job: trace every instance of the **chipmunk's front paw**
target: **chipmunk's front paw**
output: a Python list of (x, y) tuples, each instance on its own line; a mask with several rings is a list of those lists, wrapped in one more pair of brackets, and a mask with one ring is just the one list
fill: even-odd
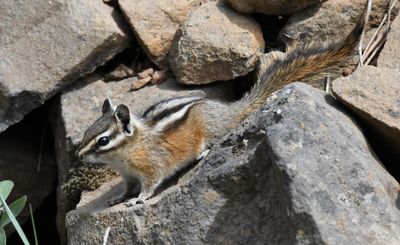
[(137, 204), (143, 204), (144, 202), (145, 201), (140, 198), (134, 198), (125, 203), (123, 204), (127, 207), (131, 207)]

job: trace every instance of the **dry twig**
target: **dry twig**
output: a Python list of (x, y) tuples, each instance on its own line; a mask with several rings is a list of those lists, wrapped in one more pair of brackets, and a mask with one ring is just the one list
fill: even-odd
[[(361, 35), (359, 46), (359, 63), (360, 61), (359, 66), (363, 66), (364, 65), (363, 60), (363, 58), (362, 45), (365, 32), (365, 28), (364, 28)], [(367, 7), (367, 13), (365, 17), (364, 26), (364, 27), (367, 25), (368, 21), (371, 11), (372, 0), (368, 0)]]

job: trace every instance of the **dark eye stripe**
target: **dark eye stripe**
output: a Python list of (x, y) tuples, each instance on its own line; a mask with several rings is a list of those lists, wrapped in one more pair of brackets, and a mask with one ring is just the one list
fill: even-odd
[[(111, 134), (107, 136), (109, 138), (110, 142), (107, 144), (112, 144), (115, 139), (116, 139), (119, 134), (123, 134), (116, 129), (114, 129), (111, 133)], [(116, 145), (112, 147), (109, 149), (106, 150), (98, 149), (102, 146), (98, 146), (97, 142), (95, 142), (95, 148), (99, 151), (108, 151), (118, 146), (119, 145)], [(101, 138), (97, 139), (100, 140), (100, 139)]]

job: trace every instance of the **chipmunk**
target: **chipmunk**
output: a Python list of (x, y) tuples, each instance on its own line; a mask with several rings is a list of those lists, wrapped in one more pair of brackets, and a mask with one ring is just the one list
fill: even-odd
[(365, 21), (362, 17), (360, 22), (343, 42), (324, 47), (316, 48), (310, 44), (303, 47), (290, 50), (283, 56), (276, 56), (262, 69), (254, 86), (242, 99), (230, 103), (226, 103), (201, 97), (179, 97), (162, 101), (151, 106), (141, 116), (133, 115), (127, 105), (121, 104), (114, 108), (109, 98), (104, 101), (102, 109), (102, 116), (86, 130), (83, 139), (76, 152), (76, 156), (84, 162), (105, 163), (119, 171), (124, 178), (126, 185), (124, 193), (118, 198), (110, 202), (111, 205), (121, 202), (135, 194), (140, 193), (138, 197), (131, 200), (125, 205), (129, 206), (143, 202), (152, 196), (161, 182), (200, 157), (216, 141), (236, 127), (247, 117), (261, 107), (271, 93), (294, 81), (301, 81), (307, 78), (329, 71), (347, 59), (354, 51), (364, 27)]

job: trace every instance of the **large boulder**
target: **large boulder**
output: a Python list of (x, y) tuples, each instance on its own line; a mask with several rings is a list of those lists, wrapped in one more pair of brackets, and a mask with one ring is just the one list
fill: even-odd
[[(359, 118), (365, 123), (365, 127), (369, 130), (369, 134), (373, 141), (372, 143), (378, 144), (380, 149), (387, 158), (392, 158), (392, 165), (397, 165), (400, 158), (400, 70), (370, 66), (365, 66), (358, 69), (350, 76), (333, 81), (332, 86), (332, 90), (334, 95)], [(391, 167), (396, 168), (396, 166)]]
[(28, 112), (42, 104), (46, 100), (54, 95), (67, 85), (72, 83), (80, 76), (90, 72), (126, 47), (128, 43), (128, 38), (120, 28), (119, 20), (112, 8), (96, 0), (74, 0), (32, 1), (26, 0), (20, 1), (6, 0), (0, 2), (0, 129), (0, 133), (11, 125), (21, 120)]
[(119, 0), (119, 5), (123, 13), (130, 25), (137, 39), (151, 60), (161, 67), (166, 66), (167, 61), (166, 58), (171, 47), (174, 36), (180, 26), (185, 20), (192, 8), (200, 5), (202, 1), (200, 0), (177, 0), (173, 1), (165, 0), (141, 0), (137, 1), (125, 0)]
[(66, 212), (74, 208), (78, 201), (82, 190), (92, 190), (96, 188), (101, 184), (116, 176), (116, 172), (106, 167), (93, 164), (83, 164), (76, 160), (74, 153), (77, 146), (81, 140), (85, 131), (101, 114), (101, 107), (104, 99), (108, 97), (116, 105), (123, 103), (127, 104), (131, 109), (133, 113), (140, 115), (151, 105), (162, 100), (179, 96), (206, 96), (212, 98), (226, 100), (232, 99), (233, 95), (233, 89), (230, 83), (221, 83), (206, 87), (185, 87), (177, 84), (175, 80), (170, 78), (159, 86), (148, 86), (134, 92), (130, 91), (132, 82), (137, 79), (136, 77), (127, 79), (117, 82), (104, 82), (95, 75), (78, 83), (61, 95), (59, 104), (53, 125), (55, 133), (55, 144), (59, 174), (58, 191), (58, 209), (58, 229), (63, 235), (64, 229), (64, 217)]
[(173, 44), (169, 57), (169, 61), (171, 68), (179, 82), (185, 84), (204, 84), (216, 81), (224, 81), (245, 75), (254, 69), (258, 61), (259, 57), (264, 51), (264, 40), (260, 27), (257, 22), (250, 17), (238, 14), (220, 2), (209, 2), (193, 10), (189, 15), (186, 21), (178, 32)]
[[(318, 44), (336, 42), (345, 39), (359, 20), (364, 10), (367, 0), (356, 0), (352, 1), (344, 0), (330, 0), (308, 8), (298, 12), (291, 16), (287, 23), (281, 30), (279, 35), (282, 40), (289, 44), (293, 42), (314, 42)], [(372, 2), (372, 8), (370, 17), (368, 22), (370, 26), (378, 26), (382, 18), (387, 11), (389, 1), (385, 0), (376, 0)], [(399, 3), (393, 11), (393, 17), (398, 10)]]
[(398, 206), (400, 186), (372, 155), (361, 131), (332, 97), (305, 84), (296, 83), (286, 87), (270, 98), (266, 105), (213, 147), (208, 155), (173, 186), (142, 204), (128, 208), (121, 204), (108, 208), (105, 202), (119, 191), (121, 186), (117, 181), (108, 183), (92, 193), (85, 193), (77, 209), (68, 213), (66, 220), (69, 244), (101, 244), (107, 229), (109, 229), (108, 244), (299, 244), (400, 244), (400, 213)]
[(233, 9), (240, 13), (255, 13), (253, 12), (262, 13), (268, 15), (287, 15), (292, 14), (309, 6), (314, 5), (325, 0), (321, 0), (278, 0), (226, 0), (227, 3), (232, 6)]

